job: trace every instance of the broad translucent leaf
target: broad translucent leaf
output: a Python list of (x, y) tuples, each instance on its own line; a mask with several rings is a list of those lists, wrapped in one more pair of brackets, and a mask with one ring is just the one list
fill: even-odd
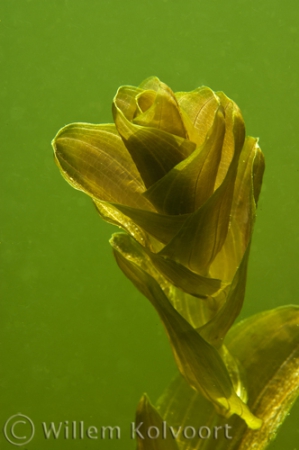
[(81, 123), (75, 123), (61, 129), (52, 142), (55, 158), (63, 176), (73, 187), (86, 193), (94, 198), (110, 202), (122, 203), (129, 206), (150, 210), (154, 209), (148, 200), (142, 196), (145, 187), (132, 159), (117, 132), (114, 125), (93, 125)]
[(176, 430), (169, 429), (165, 421), (164, 422), (158, 412), (150, 402), (147, 396), (143, 395), (138, 405), (136, 414), (135, 427), (135, 432), (137, 443), (137, 450), (180, 450), (172, 433), (176, 434)]
[(110, 242), (115, 251), (115, 256), (118, 264), (125, 274), (133, 283), (150, 301), (158, 313), (164, 325), (169, 338), (176, 362), (181, 373), (190, 385), (212, 402), (219, 412), (227, 417), (237, 413), (242, 417), (250, 428), (260, 428), (261, 420), (254, 416), (233, 390), (233, 386), (225, 365), (216, 349), (205, 341), (174, 308), (158, 283), (149, 273), (152, 269), (148, 267), (142, 254), (138, 253), (138, 248), (132, 245), (132, 241), (128, 240), (127, 234), (114, 234)]
[(235, 154), (233, 161), (223, 183), (204, 204), (204, 205), (189, 217), (179, 232), (167, 246), (161, 251), (161, 255), (171, 258), (184, 265), (192, 271), (204, 275), (208, 273), (209, 267), (224, 243), (226, 238), (230, 219), (231, 207), (233, 197), (235, 177), (239, 155)]
[(138, 226), (135, 222), (125, 215), (118, 209), (112, 204), (94, 199), (93, 200), (96, 208), (101, 217), (106, 221), (121, 228), (129, 233), (138, 242), (142, 245), (151, 248), (151, 243), (149, 237), (142, 228)]
[(152, 127), (184, 138), (188, 138), (175, 95), (169, 87), (158, 79), (158, 86), (156, 92), (152, 90), (149, 91), (145, 90), (136, 97), (139, 109), (133, 121), (135, 124), (143, 126)]
[(178, 103), (183, 115), (185, 126), (188, 131), (189, 139), (199, 147), (201, 146), (206, 138), (207, 134), (212, 126), (214, 121), (215, 115), (220, 105), (220, 100), (210, 88), (206, 87), (202, 87), (190, 92), (179, 92), (174, 94), (178, 100)]
[(167, 291), (167, 295), (172, 304), (179, 313), (190, 323), (193, 328), (199, 329), (211, 320), (219, 309), (226, 299), (228, 286), (222, 288), (214, 294), (203, 301), (199, 298), (189, 294), (181, 289), (177, 288), (169, 283), (170, 285)]
[(217, 347), (220, 347), (226, 334), (229, 330), (238, 316), (242, 308), (245, 294), (247, 269), (250, 245), (249, 243), (247, 250), (244, 255), (241, 263), (235, 274), (232, 282), (229, 287), (228, 293), (225, 301), (223, 305), (216, 313), (210, 321), (201, 328), (197, 330), (209, 343)]
[(242, 115), (238, 106), (223, 93), (218, 91), (217, 95), (224, 110), (225, 116), (225, 124), (226, 128), (221, 155), (215, 187), (216, 190), (223, 181), (226, 175), (235, 153), (240, 154), (245, 140), (245, 124)]
[(148, 253), (151, 260), (155, 266), (171, 283), (185, 292), (194, 296), (204, 299), (212, 295), (216, 295), (219, 290), (227, 286), (226, 284), (217, 279), (201, 276), (192, 272), (185, 267), (171, 259), (156, 254)]
[(138, 102), (136, 102), (136, 98), (141, 94), (142, 94), (143, 90), (137, 87), (129, 86), (124, 86), (119, 88), (116, 95), (115, 100), (117, 102), (117, 106), (121, 111), (124, 116), (128, 121), (132, 121), (138, 112), (139, 108)]
[(131, 208), (124, 205), (115, 204), (115, 207), (119, 209), (124, 214), (131, 218), (135, 223), (164, 244), (168, 243), (178, 232), (186, 221), (188, 217), (188, 215), (171, 216), (157, 213), (152, 211), (140, 210), (135, 208)]
[[(279, 427), (286, 417), (299, 393), (299, 307), (291, 305), (257, 314), (239, 323), (230, 330), (226, 338), (226, 344), (230, 352), (239, 359), (247, 375), (248, 405), (254, 414), (263, 420), (262, 426), (259, 430), (251, 431), (236, 415), (228, 420), (218, 415), (206, 399), (199, 394), (194, 392), (181, 377), (177, 377), (169, 386), (158, 401), (158, 410), (163, 419), (172, 427), (205, 425), (211, 429), (212, 436), (217, 430), (217, 450), (264, 450), (275, 436)], [(197, 438), (190, 440), (182, 439), (178, 442), (180, 450), (215, 450), (215, 438), (201, 440)], [(225, 435), (225, 425), (227, 429), (230, 440)]]
[(264, 159), (256, 139), (251, 137), (247, 137), (239, 159), (238, 170), (237, 172), (231, 209), (230, 225), (225, 243), (213, 262), (210, 268), (210, 275), (213, 277), (219, 277), (222, 279), (231, 280), (240, 264), (244, 254), (249, 244), (253, 230), (256, 212), (257, 201), (261, 186), (264, 169)]
[(160, 180), (150, 187), (143, 195), (163, 214), (177, 215), (195, 212), (214, 192), (214, 187), (220, 161), (225, 130), (225, 123), (223, 114), (220, 108), (216, 113), (214, 123), (203, 145), (195, 150), (189, 157), (177, 165)]
[(151, 76), (143, 80), (139, 86), (140, 89), (145, 90), (151, 90), (157, 92), (159, 89), (161, 83), (160, 79), (156, 76)]
[[(117, 129), (133, 159), (140, 174), (146, 186), (148, 187), (161, 178), (176, 165), (192, 153), (195, 148), (195, 144), (185, 139), (156, 128), (135, 125), (132, 121), (127, 118), (123, 112), (123, 99), (126, 95), (127, 87), (121, 87), (114, 99), (113, 106), (113, 111), (114, 119)], [(121, 97), (122, 103), (118, 102)]]

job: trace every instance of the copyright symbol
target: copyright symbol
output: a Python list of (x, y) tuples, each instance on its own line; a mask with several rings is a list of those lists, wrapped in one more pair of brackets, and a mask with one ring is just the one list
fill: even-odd
[(28, 416), (18, 413), (8, 418), (4, 426), (4, 435), (8, 442), (16, 446), (24, 445), (28, 443), (33, 439), (35, 432), (35, 427), (33, 422)]

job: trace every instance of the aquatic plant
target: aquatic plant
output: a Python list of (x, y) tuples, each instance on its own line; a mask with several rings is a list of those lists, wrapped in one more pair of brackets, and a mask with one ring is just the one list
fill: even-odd
[[(180, 374), (165, 391), (155, 407), (143, 396), (137, 408), (136, 424), (142, 424), (145, 436), (140, 431), (136, 433), (138, 449), (213, 449), (217, 438), (217, 449), (263, 449), (271, 440), (297, 397), (299, 388), (299, 307), (290, 305), (258, 314), (233, 326), (243, 304), (251, 240), (264, 169), (264, 158), (256, 138), (246, 137), (244, 122), (238, 106), (223, 93), (202, 87), (190, 92), (175, 93), (156, 77), (150, 77), (138, 87), (124, 86), (119, 89), (113, 101), (114, 124), (95, 125), (82, 123), (71, 124), (61, 129), (53, 141), (55, 160), (64, 178), (75, 188), (89, 194), (103, 219), (122, 228), (123, 232), (114, 234), (110, 241), (118, 264), (124, 273), (151, 302), (163, 322)], [(199, 422), (203, 427), (191, 436)], [(232, 426), (233, 438), (227, 433)]]

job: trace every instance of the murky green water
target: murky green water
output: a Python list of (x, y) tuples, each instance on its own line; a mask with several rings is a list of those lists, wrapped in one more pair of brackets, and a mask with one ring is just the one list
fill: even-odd
[[(154, 402), (176, 371), (169, 346), (158, 318), (148, 301), (139, 294), (116, 266), (108, 242), (114, 229), (100, 220), (90, 200), (67, 185), (54, 165), (50, 142), (60, 127), (73, 121), (112, 122), (111, 101), (119, 85), (126, 84), (138, 85), (147, 76), (156, 75), (175, 90), (191, 90), (203, 84), (224, 92), (239, 104), (243, 112), (248, 134), (259, 137), (267, 165), (251, 254), (246, 301), (241, 317), (288, 303), (298, 304), (299, 212), (299, 140), (298, 133), (299, 9), (296, 1), (244, 0), (213, 1), (153, 0), (102, 1), (64, 0), (2, 0), (0, 8), (1, 57), (0, 93), (1, 115), (1, 359), (1, 428), (10, 416), (21, 412), (32, 419), (36, 427), (36, 436), (24, 449), (131, 449), (136, 447), (129, 434), (139, 397), (146, 391)], [(272, 449), (299, 449), (299, 404), (292, 411)], [(118, 425), (122, 432), (120, 440), (79, 438), (80, 420), (87, 426)], [(45, 439), (41, 423), (63, 424), (59, 439)], [(14, 448), (0, 433), (1, 449)], [(71, 435), (71, 421), (76, 422), (77, 436)]]

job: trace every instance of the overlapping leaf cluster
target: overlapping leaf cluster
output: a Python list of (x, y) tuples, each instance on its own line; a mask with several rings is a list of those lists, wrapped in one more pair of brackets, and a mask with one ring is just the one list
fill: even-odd
[(224, 338), (241, 310), (245, 293), (246, 273), (251, 239), (264, 168), (264, 160), (256, 138), (245, 137), (245, 126), (238, 106), (221, 92), (216, 93), (205, 87), (189, 92), (175, 93), (157, 78), (151, 77), (138, 87), (126, 86), (119, 88), (113, 102), (114, 124), (96, 125), (77, 123), (69, 125), (60, 130), (53, 142), (56, 161), (65, 179), (74, 187), (91, 196), (101, 216), (106, 220), (122, 228), (125, 232), (114, 234), (111, 240), (117, 262), (125, 274), (151, 302), (157, 311), (166, 329), (177, 365), (188, 386), (199, 392), (214, 405), (218, 413), (226, 417), (236, 414), (243, 418), (251, 429), (259, 429), (263, 421), (254, 415), (247, 406), (247, 392), (243, 370), (238, 360), (224, 344)]

